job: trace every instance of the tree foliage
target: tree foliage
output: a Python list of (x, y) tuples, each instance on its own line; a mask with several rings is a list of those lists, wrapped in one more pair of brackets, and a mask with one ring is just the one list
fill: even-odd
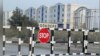
[(37, 21), (33, 20), (29, 20), (29, 18), (25, 15), (23, 15), (22, 11), (19, 10), (21, 9), (16, 8), (13, 12), (13, 14), (11, 18), (11, 19), (8, 20), (10, 25), (13, 27), (22, 26), (23, 27), (30, 26), (34, 27), (32, 26), (36, 27), (38, 26), (38, 25)]
[[(17, 32), (19, 30), (15, 29), (18, 27), (16, 26), (21, 26), (22, 28), (22, 29), (20, 34), (21, 35), (16, 37), (21, 37), (23, 39), (27, 39), (29, 35), (30, 37), (31, 33), (31, 32), (26, 30), (26, 27), (30, 26), (33, 27), (38, 27), (38, 25), (37, 21), (33, 20), (29, 20), (29, 17), (28, 17), (22, 13), (22, 11), (20, 9), (16, 8), (13, 12), (13, 14), (11, 18), (11, 19), (8, 20), (9, 24), (10, 26), (11, 24), (11, 28), (15, 31)], [(13, 33), (13, 32), (12, 31), (12, 33)]]

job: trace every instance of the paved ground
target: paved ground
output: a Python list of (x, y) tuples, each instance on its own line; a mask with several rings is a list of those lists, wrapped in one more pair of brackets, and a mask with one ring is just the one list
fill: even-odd
[[(50, 44), (43, 44), (45, 45), (41, 44), (35, 44), (35, 48), (34, 52), (35, 50), (35, 54), (50, 54)], [(18, 44), (6, 44), (6, 55), (17, 55), (18, 54), (17, 50), (18, 52)], [(55, 54), (61, 53), (59, 54), (63, 53), (66, 53), (67, 51), (67, 44), (55, 44), (54, 53)], [(100, 45), (89, 44), (88, 47), (88, 51), (89, 53), (93, 52), (100, 53)], [(72, 43), (71, 48), (71, 53), (78, 53), (82, 52), (82, 46), (83, 45), (79, 44), (75, 47)], [(29, 51), (29, 45), (27, 44), (21, 44), (21, 54), (26, 55), (28, 55)], [(0, 56), (2, 56), (2, 41), (0, 41), (0, 48), (1, 52), (0, 50)], [(77, 55), (75, 56), (79, 56), (81, 55)], [(80, 56), (84, 56), (86, 55), (82, 55)], [(71, 54), (70, 56), (72, 56)], [(88, 56), (88, 55), (87, 54), (87, 56)], [(90, 54), (90, 56), (91, 56), (91, 55)]]
[[(36, 46), (35, 44), (35, 48), (34, 52), (35, 50), (35, 54), (50, 54), (50, 46), (49, 45), (51, 44), (44, 44), (46, 45), (41, 44), (37, 44)], [(18, 54), (17, 50), (18, 52), (18, 48), (17, 44), (6, 44), (6, 55), (17, 55)], [(62, 45), (56, 44), (55, 47), (55, 51), (54, 52), (55, 54), (60, 53), (61, 54), (62, 53), (66, 53), (67, 51), (67, 43), (66, 45)], [(89, 47), (88, 52), (93, 52), (100, 53), (100, 47), (99, 49), (100, 46), (96, 45), (97, 46), (91, 45), (89, 45), (90, 49)], [(22, 44), (21, 47), (22, 47), (21, 50), (21, 54), (26, 55), (28, 55), (28, 49), (29, 51), (28, 47), (29, 49), (28, 44)], [(77, 53), (82, 51), (81, 48), (82, 48), (81, 45), (79, 45), (75, 48), (72, 44), (71, 48), (71, 52), (76, 52)], [(76, 55), (79, 56), (81, 55)], [(84, 56), (83, 54), (82, 56)], [(60, 47), (57, 47), (58, 46)], [(92, 46), (92, 47), (91, 48), (91, 46)]]

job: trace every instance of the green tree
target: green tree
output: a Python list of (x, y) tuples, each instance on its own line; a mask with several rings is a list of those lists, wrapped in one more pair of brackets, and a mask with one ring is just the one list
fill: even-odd
[(32, 26), (37, 27), (38, 25), (37, 21), (33, 20), (29, 20), (29, 18), (25, 15), (23, 15), (22, 11), (19, 10), (21, 9), (16, 8), (13, 12), (13, 14), (11, 18), (11, 19), (8, 20), (10, 25), (14, 28), (15, 27), (16, 28), (18, 26), (26, 27), (27, 26)]
[[(23, 39), (27, 39), (27, 37), (31, 35), (31, 32), (26, 30), (26, 27), (29, 26), (34, 27), (38, 27), (38, 25), (37, 21), (33, 20), (29, 20), (29, 18), (25, 15), (23, 15), (22, 11), (20, 9), (16, 8), (13, 12), (13, 14), (11, 18), (11, 19), (8, 20), (9, 24), (10, 26), (11, 24), (11, 28), (14, 29), (12, 30), (17, 32), (19, 30), (15, 29), (18, 27), (16, 26), (21, 26), (22, 28), (22, 32), (21, 30), (20, 37)], [(19, 37), (18, 35), (17, 37)], [(13, 32), (12, 31), (12, 33), (13, 33)]]

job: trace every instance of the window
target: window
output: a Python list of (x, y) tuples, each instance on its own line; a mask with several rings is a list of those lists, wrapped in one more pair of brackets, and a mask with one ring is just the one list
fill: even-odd
[(47, 18), (47, 15), (45, 15), (45, 18)]
[(71, 9), (70, 5), (68, 5), (67, 10), (70, 11)]
[(40, 14), (40, 11), (39, 12)]
[(46, 23), (46, 20), (45, 21)]
[(42, 27), (42, 24), (40, 24), (40, 27)]
[(35, 14), (35, 12), (32, 13)]
[(48, 24), (48, 29), (50, 27)]
[(70, 14), (68, 12), (67, 16), (70, 17)]
[(50, 27), (51, 29), (51, 25), (49, 25)]
[(64, 21), (62, 18), (62, 23)]
[(56, 28), (56, 25), (53, 26)]
[(52, 20), (49, 21), (52, 23)]
[(44, 26), (47, 27), (47, 25)]
[(62, 17), (64, 17), (64, 14), (62, 14)]
[(56, 12), (55, 8), (54, 11), (55, 12)]
[(43, 26), (44, 27), (45, 27), (44, 23)]
[(67, 24), (67, 29), (71, 28), (70, 27), (70, 24)]
[(62, 8), (63, 13), (64, 12), (64, 8)]
[(32, 14), (35, 14), (35, 12), (32, 12)]
[(52, 18), (52, 15), (51, 16)]
[(37, 17), (40, 18), (40, 16)]
[(59, 29), (60, 28), (63, 28), (63, 24), (58, 24)]
[(56, 17), (55, 13), (54, 16), (55, 17)]
[(27, 13), (30, 14), (30, 12)]
[(47, 10), (44, 12), (47, 13)]
[(54, 25), (53, 26), (54, 28)]
[(35, 16), (32, 17), (35, 18)]
[(55, 19), (54, 22), (55, 24)]

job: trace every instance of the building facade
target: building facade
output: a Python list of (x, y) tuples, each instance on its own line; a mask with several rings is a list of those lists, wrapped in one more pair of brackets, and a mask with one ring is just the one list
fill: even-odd
[[(78, 29), (89, 29), (100, 28), (98, 27), (99, 25), (99, 12), (98, 14), (99, 10), (95, 9), (89, 9), (83, 6), (82, 6), (75, 4), (66, 4), (58, 3), (50, 7), (48, 7), (43, 5), (37, 8), (38, 9), (31, 7), (24, 11), (24, 13), (28, 18), (29, 16), (29, 20), (35, 20), (39, 23), (40, 27), (42, 25), (46, 25), (44, 26), (48, 25), (46, 24), (47, 22), (49, 26), (51, 22), (52, 24), (51, 23), (52, 27), (54, 23), (54, 26), (56, 23), (57, 27), (63, 28), (67, 29), (65, 28), (70, 29), (68, 28), (73, 29), (73, 28)], [(8, 25), (8, 21), (6, 20), (10, 19), (13, 14), (12, 12), (4, 12), (3, 17), (4, 15), (4, 25)], [(16, 8), (18, 11), (19, 12), (22, 14), (23, 14), (23, 10), (19, 9), (21, 8)], [(95, 25), (96, 24), (98, 25)]]
[(41, 6), (38, 8), (37, 7), (36, 14), (36, 18), (39, 23), (43, 23), (46, 22), (44, 23), (48, 22), (48, 15), (49, 17), (48, 12), (49, 11), (48, 7), (47, 7), (43, 5)]
[(13, 16), (13, 11), (8, 11), (10, 12), (7, 11), (5, 12), (3, 12), (3, 24), (4, 26), (8, 26), (9, 24), (8, 20), (11, 19), (12, 14)]
[(25, 9), (25, 14), (29, 19), (30, 20), (36, 20), (36, 9), (32, 7), (28, 8), (26, 11)]
[(81, 6), (74, 4), (68, 4), (68, 5), (60, 3), (55, 4), (57, 5), (51, 6), (49, 12), (50, 10), (50, 16), (51, 20), (50, 18), (49, 21), (50, 23), (54, 23), (58, 24), (58, 27), (71, 28), (72, 30), (74, 22), (74, 18), (72, 17), (74, 17), (74, 13), (73, 12)]
[(98, 9), (91, 9), (91, 14), (90, 12), (91, 16), (90, 22), (91, 20), (89, 28), (90, 29), (98, 30), (99, 28), (99, 24), (100, 20), (99, 22), (100, 18), (99, 12), (100, 10)]
[(74, 20), (75, 18), (74, 23), (74, 28), (79, 29), (87, 29), (91, 30), (99, 28), (99, 10), (95, 9), (89, 9), (85, 7), (81, 7), (77, 9), (74, 13)]

